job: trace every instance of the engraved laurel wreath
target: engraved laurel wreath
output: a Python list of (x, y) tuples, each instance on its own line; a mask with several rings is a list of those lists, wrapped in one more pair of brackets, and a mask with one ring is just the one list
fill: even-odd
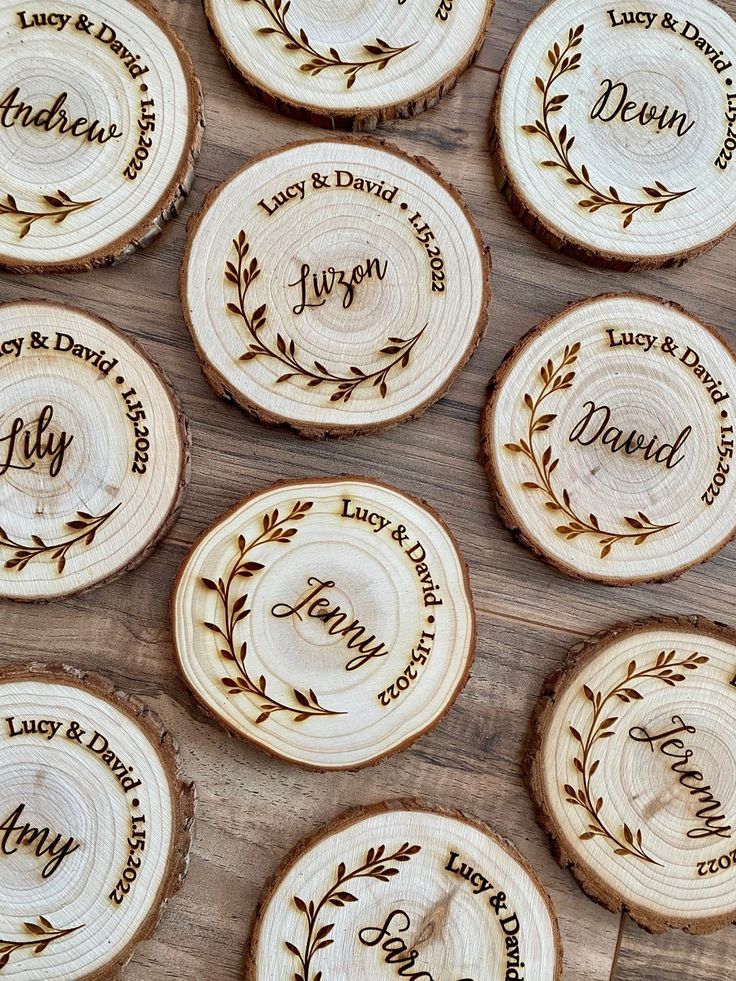
[(660, 180), (642, 188), (644, 199), (624, 198), (613, 184), (605, 191), (593, 181), (587, 165), (573, 162), (572, 151), (577, 139), (566, 124), (555, 130), (552, 117), (561, 111), (570, 95), (556, 92), (557, 84), (562, 77), (580, 69), (583, 53), (575, 50), (581, 46), (584, 34), (584, 24), (569, 30), (566, 47), (556, 41), (546, 55), (552, 69), (546, 78), (536, 77), (534, 83), (542, 96), (541, 116), (533, 123), (523, 125), (521, 130), (530, 135), (542, 135), (554, 152), (554, 159), (542, 160), (541, 167), (556, 168), (562, 171), (569, 186), (582, 189), (583, 196), (578, 200), (578, 206), (593, 214), (604, 208), (617, 209), (621, 217), (623, 229), (628, 229), (637, 213), (644, 212), (659, 214), (672, 202), (692, 193), (696, 188), (680, 191), (670, 191)]

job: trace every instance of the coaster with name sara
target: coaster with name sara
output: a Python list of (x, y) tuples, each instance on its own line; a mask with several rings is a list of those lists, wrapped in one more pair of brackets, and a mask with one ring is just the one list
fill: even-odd
[(435, 808), (416, 800), (401, 800), (358, 809), (345, 815), (302, 844), (289, 856), (260, 901), (246, 955), (246, 981), (268, 981), (284, 977), (315, 981), (322, 977), (399, 981), (402, 977), (426, 981), (486, 981), (560, 981), (562, 966), (560, 934), (551, 901), (533, 871), (510, 844), (494, 835), (487, 826), (455, 810)]

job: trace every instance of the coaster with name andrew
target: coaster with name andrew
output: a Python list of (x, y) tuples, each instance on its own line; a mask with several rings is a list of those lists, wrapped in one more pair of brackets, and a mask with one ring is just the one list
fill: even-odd
[(167, 899), (177, 890), (187, 868), (194, 803), (194, 787), (182, 780), (172, 738), (149, 710), (102, 678), (63, 667), (5, 667), (0, 674), (0, 784), (3, 788), (0, 817), (0, 968), (3, 978), (63, 978), (67, 981), (112, 978), (131, 956), (134, 946), (153, 932)]
[(736, 22), (711, 0), (677, 0), (647, 4), (613, 3), (609, 0), (552, 0), (537, 14), (518, 39), (503, 71), (492, 114), (494, 160), (499, 184), (517, 214), (548, 244), (597, 265), (620, 269), (649, 268), (676, 265), (710, 249), (733, 230), (736, 201)]
[(575, 304), (530, 332), (510, 353), (497, 373), (483, 417), (482, 453), (501, 518), (533, 550), (570, 575), (616, 585), (671, 579), (715, 554), (730, 541), (736, 530), (736, 484), (734, 480), (734, 413), (732, 402), (736, 387), (736, 358), (715, 331), (680, 308), (652, 297), (612, 294)]
[(183, 311), (207, 377), (214, 390), (270, 424), (288, 424), (306, 436), (343, 435), (380, 430), (417, 416), (446, 392), (483, 337), (488, 321), (490, 260), (478, 228), (457, 191), (428, 164), (379, 141), (365, 138), (299, 143), (258, 156), (212, 193), (190, 228), (180, 283)]
[(456, 811), (430, 808), (420, 802), (405, 800), (365, 807), (347, 814), (298, 847), (286, 861), (261, 900), (246, 953), (246, 981), (271, 981), (275, 978), (300, 978), (304, 981), (353, 978), (392, 981), (409, 978), (425, 981), (557, 981), (561, 977), (562, 955), (559, 930), (550, 900), (533, 871), (513, 848), (480, 823)]
[(0, 267), (23, 272), (76, 271), (119, 260), (150, 241), (179, 208), (191, 184), (203, 131), (202, 98), (191, 62), (176, 36), (148, 0), (83, 0), (78, 6), (32, 0), (22, 3), (4, 3), (0, 12), (0, 70), (4, 80), (0, 89)]
[(78, 309), (50, 303), (21, 301), (0, 306), (0, 596), (20, 600), (48, 600), (80, 592), (116, 577), (142, 560), (174, 521), (188, 478), (189, 446), (186, 424), (169, 383), (137, 344), (110, 325)]
[(358, 478), (337, 478), (278, 484), (240, 503), (201, 536), (179, 571), (170, 608), (178, 666), (198, 701), (226, 727), (273, 754), (306, 767), (321, 770), (354, 769), (372, 763), (407, 746), (439, 722), (463, 689), (475, 652), (475, 620), (466, 567), (452, 535), (440, 517), (427, 506), (386, 484)]
[(340, 0), (216, 0), (205, 0), (204, 6), (213, 33), (229, 65), (241, 77), (250, 91), (274, 109), (334, 128), (372, 130), (378, 122), (410, 116), (434, 105), (455, 83), (481, 49), (495, 0), (369, 0), (347, 3)]
[(561, 865), (570, 867), (585, 891), (614, 912), (624, 908), (640, 925), (657, 932), (673, 926), (696, 934), (712, 932), (736, 920), (736, 728), (736, 631), (694, 617), (661, 619), (618, 628), (575, 649), (563, 671), (549, 679), (537, 717), (530, 757), (531, 789), (539, 807), (540, 820), (552, 836)]

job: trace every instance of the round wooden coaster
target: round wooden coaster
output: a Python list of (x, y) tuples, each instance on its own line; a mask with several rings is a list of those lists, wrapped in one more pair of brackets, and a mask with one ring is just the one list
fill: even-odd
[(170, 606), (178, 667), (200, 704), (229, 729), (277, 756), (314, 770), (358, 769), (400, 751), (441, 720), (464, 687), (475, 652), (475, 618), (466, 566), (451, 533), (437, 513), (410, 496), (377, 481), (347, 477), (278, 484), (244, 500), (203, 534), (179, 570)]
[(563, 672), (549, 679), (535, 724), (530, 761), (530, 787), (540, 809), (540, 819), (554, 839), (561, 865), (569, 866), (585, 891), (613, 912), (624, 908), (646, 929), (658, 932), (670, 926), (696, 933), (710, 933), (736, 920), (736, 737), (736, 632), (695, 617), (661, 619), (618, 628), (576, 648)]
[(188, 479), (189, 445), (186, 424), (169, 384), (144, 351), (110, 324), (76, 308), (41, 302), (21, 301), (0, 306), (0, 597), (22, 600), (46, 600), (81, 592), (121, 574), (139, 563), (173, 523)]
[(425, 979), (505, 979), (509, 981), (555, 981), (561, 977), (561, 940), (550, 899), (533, 871), (515, 850), (483, 824), (451, 809), (432, 809), (418, 801), (403, 800), (352, 811), (297, 848), (281, 868), (259, 905), (246, 955), (246, 981), (267, 981), (279, 977), (316, 981), (320, 978), (369, 978), (373, 981), (391, 981), (398, 977)]
[(615, 585), (668, 580), (712, 556), (732, 538), (736, 529), (736, 484), (733, 477), (734, 429), (731, 393), (736, 391), (736, 359), (714, 330), (671, 303), (640, 295), (607, 295), (573, 305), (533, 330), (510, 353), (497, 373), (482, 422), (482, 454), (502, 520), (534, 551), (570, 575)]
[(458, 193), (429, 165), (381, 142), (365, 139), (299, 143), (255, 158), (209, 196), (200, 215), (191, 223), (180, 286), (184, 312), (208, 380), (218, 394), (234, 400), (267, 423), (285, 423), (311, 436), (379, 430), (419, 414), (445, 392), (483, 337), (488, 319), (490, 261), (479, 231)]
[(7, 80), (0, 93), (0, 268), (23, 272), (78, 271), (124, 258), (157, 235), (165, 221), (177, 212), (191, 184), (203, 131), (201, 92), (189, 58), (177, 37), (148, 0), (85, 0), (79, 8), (56, 12), (41, 0), (29, 0), (21, 5), (5, 4), (0, 12), (0, 69)]
[(483, 44), (495, 0), (350, 0), (203, 0), (212, 31), (232, 70), (243, 80), (249, 91), (274, 109), (331, 128), (373, 129), (379, 122), (411, 116), (435, 105), (477, 56)]
[(548, 244), (591, 263), (621, 270), (676, 265), (710, 249), (733, 229), (736, 198), (733, 155), (736, 150), (736, 22), (710, 0), (677, 0), (657, 10), (613, 5), (607, 0), (553, 0), (540, 11), (517, 40), (502, 74), (492, 116), (493, 152), (498, 181), (519, 217)]
[(181, 778), (174, 742), (164, 726), (138, 699), (120, 692), (104, 679), (67, 668), (33, 666), (4, 668), (0, 674), (0, 784), (3, 788), (0, 833), (0, 971), (7, 978), (61, 977), (74, 981), (110, 978), (130, 958), (135, 945), (152, 933), (169, 898), (175, 893), (186, 873), (194, 810), (195, 788)]

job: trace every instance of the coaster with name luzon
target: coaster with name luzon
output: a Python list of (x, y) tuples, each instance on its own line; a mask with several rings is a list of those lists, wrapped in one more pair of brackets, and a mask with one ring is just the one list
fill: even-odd
[(167, 220), (177, 213), (192, 183), (204, 125), (201, 93), (189, 56), (164, 19), (148, 0), (83, 0), (78, 6), (48, 4), (40, 0), (4, 4), (0, 13), (0, 70), (6, 81), (0, 89), (0, 268), (20, 272), (75, 272), (122, 260), (157, 236)]
[(203, 0), (212, 33), (232, 70), (245, 84), (248, 91), (275, 110), (331, 128), (369, 130), (381, 122), (411, 116), (435, 105), (452, 87), (481, 50), (495, 0), (366, 0), (349, 3), (339, 0)]
[(549, 897), (534, 871), (509, 843), (492, 833), (486, 825), (457, 811), (405, 799), (350, 811), (302, 844), (287, 858), (259, 904), (246, 954), (245, 981), (271, 981), (275, 978), (394, 980), (400, 978), (472, 981), (560, 981), (562, 969), (562, 948), (557, 920)]
[(569, 575), (613, 585), (668, 581), (715, 555), (736, 533), (736, 484), (734, 480), (734, 415), (731, 396), (736, 390), (736, 358), (716, 331), (675, 304), (644, 295), (609, 294), (575, 304), (528, 333), (508, 355), (495, 376), (482, 420), (481, 453), (501, 519), (526, 546)]
[(189, 476), (189, 440), (186, 421), (166, 378), (139, 345), (108, 323), (81, 310), (55, 303), (21, 301), (0, 305), (0, 597), (21, 600), (49, 600), (81, 592), (112, 579), (140, 563), (175, 521)]
[(622, 270), (676, 266), (709, 250), (734, 229), (736, 209), (736, 21), (711, 0), (675, 0), (671, 3), (613, 4), (606, 0), (552, 0), (536, 15), (517, 40), (503, 70), (492, 113), (492, 149), (497, 181), (517, 215), (546, 243), (593, 265)]
[(199, 703), (228, 729), (278, 757), (314, 770), (350, 770), (366, 766), (403, 749), (440, 722), (465, 686), (475, 653), (475, 619), (467, 568), (449, 528), (429, 506), (381, 482), (355, 477), (286, 482), (264, 490), (241, 502), (200, 537), (180, 568), (170, 603), (177, 667)]
[(191, 221), (180, 284), (183, 311), (208, 381), (218, 394), (235, 402), (267, 424), (285, 424), (310, 437), (374, 432), (416, 417), (446, 392), (483, 337), (488, 324), (490, 257), (476, 225), (458, 192), (426, 161), (414, 158), (387, 144), (366, 137), (299, 143), (259, 155), (207, 197), (201, 213)]
[(560, 864), (571, 871), (586, 893), (613, 912), (624, 910), (650, 933), (676, 927), (694, 934), (709, 934), (736, 921), (736, 736), (736, 630), (693, 617), (664, 617), (633, 625), (623, 625), (574, 648), (563, 670), (546, 681), (534, 724), (527, 771), (540, 822), (551, 835)]
[(124, 693), (102, 677), (65, 667), (35, 665), (3, 667), (0, 677), (0, 972), (8, 979), (63, 978), (67, 981), (94, 981), (116, 977), (137, 944), (152, 934), (169, 898), (177, 891), (186, 873), (194, 819), (195, 789), (181, 774), (175, 743), (166, 728), (140, 700)]

